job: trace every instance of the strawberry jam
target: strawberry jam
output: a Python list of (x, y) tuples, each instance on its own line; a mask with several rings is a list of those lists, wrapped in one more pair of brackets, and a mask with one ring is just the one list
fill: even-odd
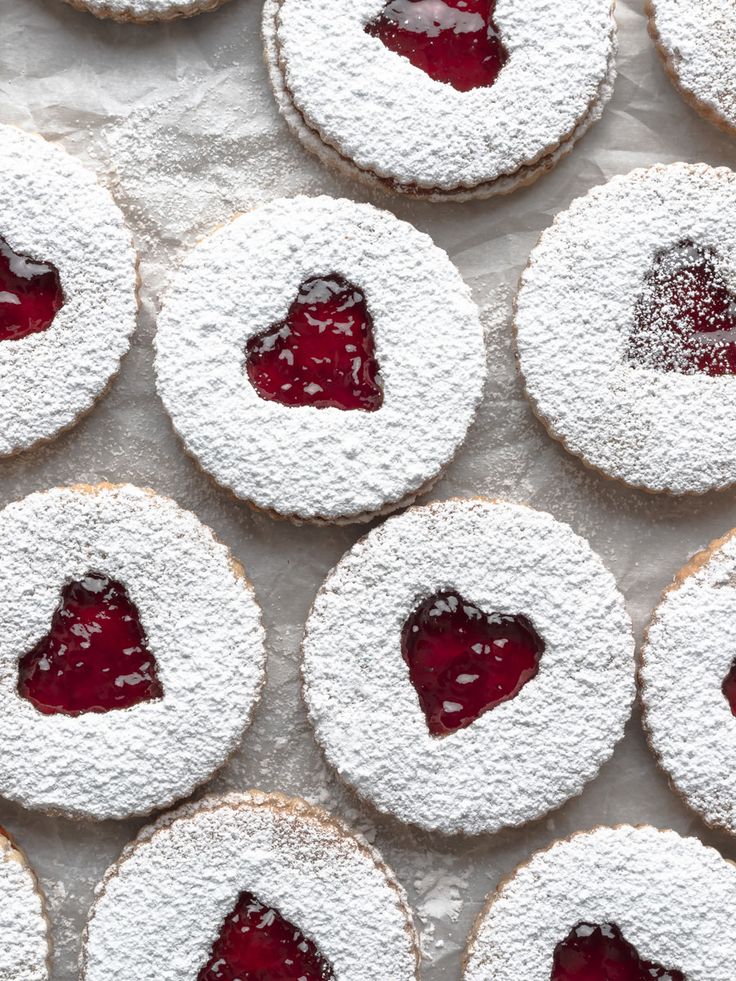
[(730, 706), (732, 712), (736, 717), (736, 662), (734, 662), (723, 684), (722, 689), (725, 696)]
[(62, 591), (60, 603), (53, 615), (49, 633), (20, 660), (18, 692), (44, 714), (78, 715), (89, 712), (99, 713), (130, 707), (142, 702), (162, 698), (163, 691), (157, 677), (155, 660), (149, 651), (136, 607), (129, 598), (125, 587), (99, 573), (90, 572), (83, 579), (69, 583)]
[(679, 971), (668, 969), (653, 962), (641, 960), (635, 948), (626, 941), (618, 927), (612, 924), (596, 925), (581, 923), (573, 929), (566, 939), (555, 948), (551, 981), (685, 981), (684, 975)]
[(213, 947), (210, 959), (200, 972), (197, 981), (286, 981), (332, 981), (333, 973), (329, 964), (320, 953), (315, 944), (281, 916), (278, 911), (264, 906), (250, 893), (244, 892), (240, 896), (233, 911), (229, 914)]
[(432, 735), (441, 736), (469, 726), (485, 712), (516, 696), (537, 673), (545, 644), (525, 616), (483, 612), (453, 591), (436, 593), (421, 603), (407, 620), (402, 633), (402, 652)]
[(362, 291), (341, 276), (334, 274), (307, 280), (302, 284), (286, 318), (250, 340), (247, 345), (247, 375), (262, 399), (277, 401), (288, 406), (332, 407), (344, 410), (376, 411), (383, 403), (383, 393), (377, 379), (379, 369), (375, 356), (372, 321)]
[(34, 333), (45, 331), (51, 324), (64, 302), (59, 275), (56, 269), (49, 264), (38, 262), (27, 256), (16, 253), (4, 239), (0, 238), (0, 340), (17, 340)]
[(687, 240), (659, 253), (645, 279), (642, 293), (637, 304), (635, 326), (629, 340), (628, 359), (638, 365), (663, 371), (716, 376), (736, 374), (736, 299), (719, 269), (715, 252)]
[(411, 63), (437, 81), (449, 84), (461, 92), (493, 85), (509, 57), (493, 20), (497, 0), (389, 0), (380, 15), (366, 27), (367, 34), (380, 39), (389, 50), (408, 59)]

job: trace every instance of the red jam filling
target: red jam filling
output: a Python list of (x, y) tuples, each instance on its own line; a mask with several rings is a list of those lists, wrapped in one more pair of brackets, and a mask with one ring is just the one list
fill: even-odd
[(638, 365), (663, 371), (690, 374), (700, 373), (712, 376), (736, 374), (736, 300), (717, 264), (717, 255), (712, 249), (699, 246), (689, 240), (659, 253), (645, 279), (643, 289), (637, 305), (635, 325), (629, 341), (628, 358)]
[(514, 698), (537, 673), (544, 643), (525, 616), (483, 612), (453, 591), (436, 593), (422, 602), (409, 617), (402, 631), (402, 652), (432, 735), (441, 736), (469, 726), (484, 713), (503, 702)]
[(684, 975), (679, 971), (668, 969), (656, 963), (641, 960), (635, 948), (626, 941), (618, 927), (611, 924), (597, 925), (582, 923), (573, 929), (566, 939), (555, 948), (551, 981), (685, 981)]
[(46, 330), (64, 303), (59, 275), (56, 269), (49, 264), (42, 263), (15, 252), (4, 239), (0, 238), (0, 340), (18, 340), (28, 335)]
[(289, 406), (333, 407), (337, 409), (374, 411), (382, 407), (383, 393), (377, 379), (379, 368), (376, 360), (372, 321), (362, 291), (341, 276), (333, 275), (311, 278), (303, 283), (285, 319), (249, 341), (247, 345), (247, 374), (253, 386), (263, 399), (276, 401)]
[(723, 693), (727, 700), (734, 716), (736, 716), (736, 661), (734, 663), (725, 679), (722, 687)]
[(389, 50), (406, 58), (436, 81), (447, 83), (462, 92), (493, 85), (509, 57), (493, 20), (497, 0), (389, 0), (380, 15), (366, 27), (366, 33), (381, 40)]
[(313, 942), (287, 921), (274, 909), (263, 906), (251, 893), (244, 892), (240, 896), (233, 911), (226, 919), (208, 962), (198, 975), (198, 981), (291, 981), (333, 981), (333, 970)]
[(72, 582), (63, 588), (60, 603), (53, 616), (49, 633), (20, 660), (18, 694), (30, 701), (44, 714), (78, 715), (88, 712), (98, 713), (130, 707), (142, 702), (162, 698), (163, 690), (158, 680), (155, 659), (149, 651), (136, 608), (123, 585), (95, 572), (90, 572), (81, 580)]

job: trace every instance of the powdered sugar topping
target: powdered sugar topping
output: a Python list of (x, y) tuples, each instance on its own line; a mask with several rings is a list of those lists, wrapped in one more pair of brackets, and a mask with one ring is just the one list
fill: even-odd
[(214, 9), (226, 0), (163, 0), (65, 0), (73, 6), (86, 9), (97, 16), (125, 21), (148, 21), (169, 20), (182, 16), (187, 16)]
[(0, 832), (0, 977), (5, 981), (47, 981), (49, 950), (48, 927), (41, 897), (38, 891), (33, 873), (28, 867), (23, 856), (6, 836)]

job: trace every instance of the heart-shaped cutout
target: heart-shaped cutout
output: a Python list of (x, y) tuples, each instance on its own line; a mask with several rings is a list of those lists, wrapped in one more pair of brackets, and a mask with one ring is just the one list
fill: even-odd
[(582, 923), (577, 925), (563, 942), (555, 949), (551, 981), (685, 981), (684, 975), (679, 971), (666, 968), (654, 962), (641, 960), (636, 950), (623, 936), (619, 928), (612, 924), (597, 925)]
[(734, 716), (736, 716), (736, 660), (732, 666), (723, 683), (722, 689), (723, 693), (727, 700)]
[(276, 910), (264, 906), (250, 892), (243, 892), (240, 896), (233, 910), (226, 918), (219, 935), (213, 946), (210, 959), (198, 974), (198, 981), (302, 981), (332, 981), (334, 975), (331, 967), (312, 941), (308, 939)]
[(250, 382), (261, 397), (290, 406), (332, 407), (344, 410), (376, 411), (383, 403), (383, 393), (377, 379), (379, 368), (376, 358), (372, 322), (362, 290), (341, 276), (332, 275), (312, 278), (302, 283), (285, 319), (248, 341), (246, 367)]
[(0, 340), (18, 340), (30, 334), (41, 332), (48, 328), (64, 303), (59, 274), (52, 265), (36, 261), (27, 256), (15, 252), (4, 239), (0, 238)]
[(98, 713), (125, 708), (163, 697), (163, 691), (158, 679), (155, 659), (149, 651), (137, 610), (123, 585), (99, 573), (90, 572), (83, 579), (69, 583), (62, 591), (60, 603), (53, 615), (49, 633), (20, 660), (18, 687), (20, 696), (31, 701), (43, 714), (63, 714), (76, 716), (88, 712)]
[(711, 249), (702, 247), (690, 241), (684, 241), (673, 247), (659, 252), (645, 278), (641, 294), (637, 304), (634, 327), (629, 339), (628, 359), (636, 365), (661, 371), (688, 374), (700, 373), (711, 376), (736, 374), (736, 300), (718, 266), (718, 255)]
[(405, 623), (402, 633), (402, 653), (431, 734), (435, 736), (447, 735), (470, 725), (486, 712), (503, 702), (515, 697), (538, 672), (540, 658), (544, 650), (544, 643), (526, 616), (484, 612), (465, 600), (457, 592), (443, 591), (430, 596), (417, 607)]
[(494, 22), (496, 0), (388, 0), (382, 12), (365, 27), (366, 33), (381, 40), (389, 50), (408, 59), (411, 63), (437, 81), (449, 84), (461, 92), (493, 85), (508, 60), (508, 55)]

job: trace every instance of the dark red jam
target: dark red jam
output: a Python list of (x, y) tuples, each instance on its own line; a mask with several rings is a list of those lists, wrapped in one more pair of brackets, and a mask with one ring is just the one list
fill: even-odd
[(485, 712), (516, 696), (527, 682), (537, 674), (544, 643), (525, 616), (483, 612), (454, 592), (437, 593), (423, 601), (408, 618), (402, 633), (402, 652), (432, 735), (441, 736), (469, 726)]
[(123, 585), (95, 572), (90, 572), (81, 580), (72, 582), (63, 588), (60, 603), (53, 616), (49, 633), (20, 660), (18, 692), (45, 714), (78, 715), (89, 712), (99, 713), (130, 707), (142, 702), (162, 698), (163, 691), (157, 677), (155, 659), (149, 651), (136, 608)]
[(436, 81), (447, 83), (462, 92), (493, 85), (509, 57), (493, 20), (497, 0), (389, 0), (381, 14), (365, 27), (368, 34), (381, 40), (388, 49), (406, 58)]
[(15, 253), (4, 239), (0, 238), (0, 340), (18, 340), (30, 334), (44, 331), (49, 327), (64, 301), (59, 275), (54, 266), (36, 261), (27, 256)]
[(725, 696), (730, 706), (732, 712), (736, 717), (736, 662), (734, 662), (723, 684), (722, 689)]
[(679, 971), (668, 969), (653, 962), (641, 960), (635, 948), (626, 941), (618, 927), (611, 924), (597, 925), (582, 923), (573, 929), (566, 939), (555, 948), (551, 981), (685, 981), (684, 975)]
[(247, 345), (247, 372), (252, 385), (263, 399), (277, 401), (289, 406), (333, 407), (344, 410), (376, 411), (383, 403), (383, 393), (377, 379), (379, 368), (375, 355), (372, 321), (362, 291), (341, 276), (333, 275), (311, 278), (303, 283), (285, 319), (249, 341)]
[(635, 326), (629, 341), (628, 358), (635, 364), (665, 372), (718, 376), (736, 374), (736, 300), (717, 264), (717, 255), (712, 249), (699, 246), (689, 240), (659, 253), (645, 279), (643, 289), (637, 305)]
[(244, 892), (240, 896), (233, 911), (229, 914), (213, 947), (210, 959), (198, 976), (198, 981), (332, 981), (334, 976), (330, 965), (320, 953), (315, 944), (281, 916), (277, 910), (263, 906), (251, 893)]

